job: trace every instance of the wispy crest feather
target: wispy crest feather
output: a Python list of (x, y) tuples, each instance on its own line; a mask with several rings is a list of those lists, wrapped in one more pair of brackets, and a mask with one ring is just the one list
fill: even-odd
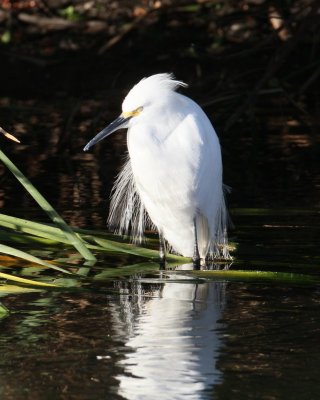
[(141, 86), (144, 86), (150, 88), (149, 90), (155, 89), (162, 90), (176, 90), (179, 86), (183, 87), (187, 87), (189, 85), (181, 81), (176, 80), (173, 74), (171, 73), (159, 73), (142, 79), (139, 83), (134, 86), (132, 90), (134, 90), (134, 88), (141, 90)]
[(188, 85), (181, 81), (176, 80), (173, 74), (167, 73), (159, 73), (161, 74), (156, 74), (141, 80), (131, 89), (125, 98), (122, 105), (122, 111), (131, 111), (139, 107), (144, 105), (145, 99), (151, 100), (152, 99), (160, 99), (163, 95), (169, 91), (174, 91), (181, 87), (187, 87)]

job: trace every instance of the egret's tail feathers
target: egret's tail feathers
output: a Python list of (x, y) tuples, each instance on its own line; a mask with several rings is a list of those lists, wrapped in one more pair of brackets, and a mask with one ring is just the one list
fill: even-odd
[(233, 229), (234, 227), (234, 225), (231, 219), (229, 212), (227, 211), (227, 207), (225, 199), (226, 197), (226, 195), (230, 194), (232, 191), (232, 187), (228, 185), (224, 184), (223, 185), (223, 192), (224, 196), (223, 202), (223, 206), (225, 210), (226, 216), (226, 227), (230, 229)]
[(108, 219), (108, 226), (113, 229), (115, 233), (122, 235), (129, 235), (130, 231), (134, 243), (141, 243), (144, 239), (144, 230), (152, 225), (149, 216), (148, 216), (137, 192), (135, 184), (129, 157), (128, 157), (123, 168), (119, 174), (116, 180), (112, 191), (109, 216)]
[(232, 187), (228, 185), (224, 184), (222, 185), (223, 187), (223, 193), (226, 194), (230, 194), (232, 190)]

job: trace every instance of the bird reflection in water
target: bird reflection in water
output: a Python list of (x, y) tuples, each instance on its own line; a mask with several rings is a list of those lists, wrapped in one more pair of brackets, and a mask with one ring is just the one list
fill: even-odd
[[(205, 392), (221, 380), (221, 375), (216, 365), (217, 358), (221, 344), (221, 340), (218, 329), (222, 327), (220, 321), (225, 305), (225, 282), (210, 282), (195, 278), (180, 271), (159, 271), (159, 277), (150, 279), (138, 277), (125, 287), (125, 283), (119, 283), (119, 289), (122, 294), (120, 304), (113, 305), (114, 325), (118, 327), (119, 333), (124, 338), (127, 351), (124, 357), (119, 363), (123, 370), (118, 376), (119, 386), (118, 393), (126, 399), (202, 399)], [(189, 265), (184, 266), (187, 270)]]

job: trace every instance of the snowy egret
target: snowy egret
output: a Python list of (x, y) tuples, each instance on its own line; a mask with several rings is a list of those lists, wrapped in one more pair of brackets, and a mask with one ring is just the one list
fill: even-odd
[(193, 100), (175, 91), (180, 86), (187, 86), (184, 82), (175, 80), (171, 74), (161, 73), (143, 79), (130, 90), (123, 102), (121, 115), (99, 133), (83, 149), (88, 151), (92, 146), (118, 129), (128, 128), (127, 135), (128, 158), (114, 185), (108, 222), (111, 226), (116, 227), (116, 233), (126, 234), (130, 228), (133, 235), (138, 241), (142, 240), (144, 231), (147, 226), (153, 226), (158, 230), (160, 241), (160, 258), (164, 262), (166, 253), (166, 242), (173, 251), (186, 257), (192, 257), (195, 265), (209, 258), (229, 258), (227, 242), (227, 213), (224, 196), (224, 186), (222, 180), (222, 165), (220, 144), (214, 129), (204, 111)]

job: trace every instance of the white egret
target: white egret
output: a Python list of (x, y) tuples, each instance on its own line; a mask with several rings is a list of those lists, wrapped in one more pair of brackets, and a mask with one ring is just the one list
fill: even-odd
[(193, 100), (175, 91), (180, 86), (187, 86), (184, 82), (175, 80), (171, 74), (161, 73), (143, 79), (130, 90), (123, 102), (121, 115), (92, 139), (85, 147), (85, 151), (89, 150), (94, 144), (105, 138), (118, 129), (127, 128), (128, 158), (114, 185), (108, 224), (117, 227), (117, 233), (125, 234), (131, 227), (133, 236), (141, 241), (146, 225), (153, 225), (158, 230), (160, 239), (160, 257), (164, 262), (166, 250), (165, 240), (174, 252), (193, 259), (194, 263), (198, 264), (207, 258), (229, 258), (227, 243), (227, 221), (228, 217), (224, 197), (224, 186), (222, 180), (222, 165), (220, 144), (214, 129), (204, 111)]

